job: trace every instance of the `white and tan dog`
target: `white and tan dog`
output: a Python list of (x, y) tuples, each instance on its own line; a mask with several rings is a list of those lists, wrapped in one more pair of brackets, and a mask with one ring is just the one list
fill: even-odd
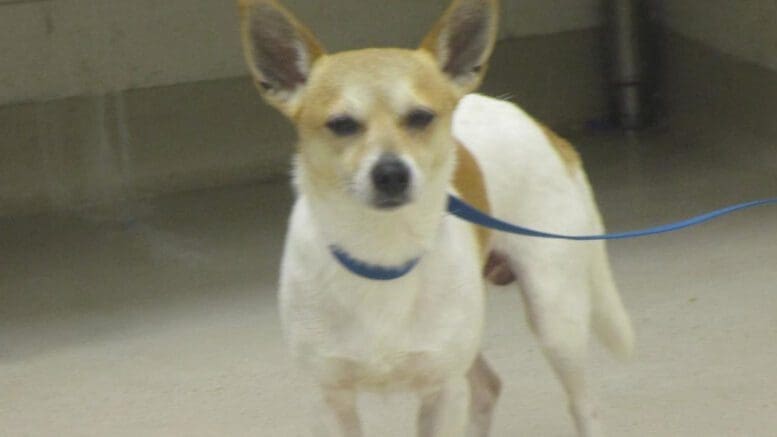
[[(374, 49), (328, 54), (305, 27), (274, 0), (239, 0), (247, 61), (263, 97), (296, 124), (299, 140), (294, 173), (298, 196), (293, 210), (282, 263), (280, 301), (283, 326), (294, 357), (320, 381), (328, 413), (341, 436), (362, 436), (355, 400), (359, 391), (409, 390), (417, 393), (421, 401), (418, 427), (420, 436), (487, 436), (501, 382), (479, 353), (484, 317), (485, 280), (506, 284), (516, 279), (524, 295), (528, 317), (545, 354), (564, 385), (580, 436), (601, 435), (597, 412), (584, 377), (590, 326), (615, 353), (628, 356), (633, 346), (632, 327), (615, 288), (604, 244), (541, 240), (483, 231), (445, 213), (447, 194), (452, 193), (506, 221), (560, 233), (580, 234), (599, 233), (604, 230), (584, 171), (574, 148), (510, 103), (470, 94), (480, 83), (497, 35), (498, 0), (456, 0), (417, 50)], [(395, 280), (375, 281), (355, 275), (338, 262), (335, 252), (374, 268), (405, 266), (409, 273)]]

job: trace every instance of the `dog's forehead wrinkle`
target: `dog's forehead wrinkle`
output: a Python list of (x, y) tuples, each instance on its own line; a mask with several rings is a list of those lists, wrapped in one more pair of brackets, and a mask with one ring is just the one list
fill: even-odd
[(406, 80), (399, 79), (375, 84), (343, 84), (339, 92), (339, 97), (335, 99), (328, 109), (329, 118), (341, 115), (348, 115), (360, 120), (381, 121), (388, 121), (395, 122), (397, 118), (403, 117), (414, 109), (421, 108), (428, 108), (433, 106), (428, 99), (416, 92), (412, 84)]
[(340, 99), (333, 109), (336, 111), (338, 110), (362, 118), (368, 118), (370, 113), (374, 110), (375, 102), (375, 91), (370, 87), (360, 83), (345, 83), (342, 88)]

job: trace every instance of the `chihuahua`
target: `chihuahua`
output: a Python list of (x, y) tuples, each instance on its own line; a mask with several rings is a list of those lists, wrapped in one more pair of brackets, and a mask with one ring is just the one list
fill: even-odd
[[(604, 243), (541, 240), (485, 231), (445, 213), (449, 193), (501, 219), (554, 232), (576, 234), (601, 233), (604, 227), (579, 157), (571, 145), (512, 104), (472, 93), (480, 84), (497, 37), (498, 0), (455, 0), (417, 50), (379, 48), (328, 54), (310, 31), (276, 0), (239, 0), (243, 42), (248, 66), (262, 96), (295, 124), (298, 136), (293, 175), (297, 197), (290, 220), (282, 261), (279, 300), (283, 328), (293, 358), (321, 384), (323, 411), (339, 436), (363, 436), (357, 408), (357, 394), (366, 391), (409, 391), (419, 397), (418, 435), (424, 437), (487, 436), (502, 382), (480, 353), (486, 283), (517, 284), (523, 294), (529, 321), (543, 351), (565, 389), (579, 436), (602, 436), (595, 401), (586, 381), (585, 364), (591, 328), (616, 355), (628, 356), (634, 348), (632, 326), (614, 284)], [(380, 279), (361, 277), (349, 265), (380, 273), (397, 273)]]

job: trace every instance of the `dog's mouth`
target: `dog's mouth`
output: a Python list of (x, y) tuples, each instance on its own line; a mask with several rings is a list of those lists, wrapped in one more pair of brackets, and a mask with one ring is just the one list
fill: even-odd
[(398, 209), (405, 205), (410, 203), (412, 198), (407, 194), (401, 194), (403, 195), (389, 197), (378, 195), (372, 202), (372, 207), (378, 210), (389, 211)]

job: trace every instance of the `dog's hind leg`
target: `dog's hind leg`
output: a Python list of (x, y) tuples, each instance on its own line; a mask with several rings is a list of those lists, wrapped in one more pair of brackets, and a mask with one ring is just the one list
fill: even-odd
[[(327, 425), (335, 427), (334, 436), (339, 437), (363, 437), (362, 429), (357, 410), (357, 395), (355, 391), (351, 390), (324, 388), (324, 400), (330, 416), (328, 419), (332, 419)], [(323, 431), (319, 429), (317, 432)], [(335, 422), (332, 425), (331, 421)]]
[(462, 376), (451, 380), (438, 389), (421, 395), (421, 405), (418, 420), (418, 437), (464, 437), (468, 422), (469, 414), (470, 395), (469, 384), (466, 378)]
[(493, 415), (493, 411), (501, 391), (501, 382), (498, 376), (485, 360), (481, 353), (476, 359), (468, 374), (468, 379), (470, 386), (470, 419), (468, 437), (489, 437)]
[(589, 258), (586, 252), (568, 242), (545, 242), (540, 249), (536, 246), (521, 254), (521, 259), (516, 263), (517, 275), (525, 300), (529, 322), (547, 359), (559, 378), (568, 397), (569, 407), (580, 437), (599, 437), (603, 435), (595, 402), (586, 381), (586, 365), (590, 331), (591, 299)]

